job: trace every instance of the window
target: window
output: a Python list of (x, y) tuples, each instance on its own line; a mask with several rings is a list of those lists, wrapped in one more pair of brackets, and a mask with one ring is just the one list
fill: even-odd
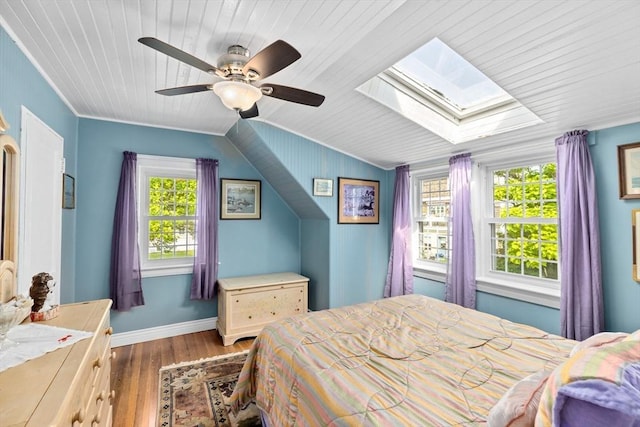
[(196, 246), (195, 235), (195, 220), (197, 185), (195, 167), (196, 160), (138, 155), (138, 182), (139, 202), (138, 206), (139, 224), (139, 242), (141, 265), (144, 277), (177, 274), (187, 274), (192, 272), (193, 260)]
[(454, 144), (470, 141), (484, 136), (493, 135), (541, 123), (541, 119), (515, 99), (459, 54), (438, 38), (434, 38), (407, 56), (372, 78), (356, 89), (361, 92)]
[[(550, 152), (528, 156), (533, 160), (526, 162), (506, 162), (496, 154), (493, 158), (482, 159), (484, 163), (479, 165), (476, 161), (472, 176), (472, 212), (476, 245), (476, 275), (478, 290), (548, 306), (559, 308), (560, 280), (559, 224), (556, 179), (556, 165)], [(440, 167), (440, 171), (424, 171), (413, 175), (414, 237), (414, 266), (417, 276), (444, 282), (450, 242), (448, 226), (450, 196), (447, 177)]]
[(556, 163), (547, 163), (521, 167), (492, 170), (492, 177), (492, 216), (487, 219), (490, 227), (491, 255), (491, 271), (557, 281), (558, 275), (559, 248), (558, 241), (558, 215), (556, 189)]
[(450, 211), (450, 197), (448, 177), (419, 177), (415, 180), (417, 200), (416, 206), (418, 211), (415, 216), (415, 220), (418, 261), (423, 262), (441, 264), (446, 264), (449, 257), (449, 232), (448, 223)]

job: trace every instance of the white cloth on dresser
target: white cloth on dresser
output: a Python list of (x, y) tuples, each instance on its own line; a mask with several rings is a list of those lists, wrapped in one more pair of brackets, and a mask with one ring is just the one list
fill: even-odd
[(4, 349), (0, 349), (0, 372), (60, 348), (72, 345), (79, 341), (92, 336), (92, 332), (83, 331), (31, 323), (18, 325), (11, 329), (6, 338), (17, 344)]

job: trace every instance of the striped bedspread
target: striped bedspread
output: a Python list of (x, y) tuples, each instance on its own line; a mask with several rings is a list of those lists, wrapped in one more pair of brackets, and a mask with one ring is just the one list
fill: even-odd
[(576, 342), (548, 334), (538, 329), (420, 295), (409, 295), (295, 316), (267, 326), (255, 340), (231, 398), (233, 411), (254, 399), (272, 426), (439, 426), (484, 424), (489, 411), (510, 386), (530, 374), (542, 370), (550, 370), (568, 357)]

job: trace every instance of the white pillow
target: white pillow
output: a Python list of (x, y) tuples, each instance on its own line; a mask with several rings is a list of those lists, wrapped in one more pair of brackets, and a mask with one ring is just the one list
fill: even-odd
[(550, 374), (550, 371), (539, 371), (521, 380), (512, 386), (501, 398), (494, 407), (490, 410), (487, 421), (489, 427), (526, 427), (533, 426), (544, 386)]

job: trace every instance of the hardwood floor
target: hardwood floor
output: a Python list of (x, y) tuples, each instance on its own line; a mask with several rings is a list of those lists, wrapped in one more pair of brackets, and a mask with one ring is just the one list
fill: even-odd
[(116, 353), (116, 359), (112, 361), (111, 386), (115, 393), (113, 404), (113, 427), (151, 427), (156, 426), (156, 420), (158, 392), (158, 372), (161, 367), (181, 362), (196, 360), (207, 357), (246, 350), (251, 346), (253, 339), (240, 339), (233, 345), (224, 347), (221, 339), (216, 330), (189, 334), (113, 348), (112, 351)]

